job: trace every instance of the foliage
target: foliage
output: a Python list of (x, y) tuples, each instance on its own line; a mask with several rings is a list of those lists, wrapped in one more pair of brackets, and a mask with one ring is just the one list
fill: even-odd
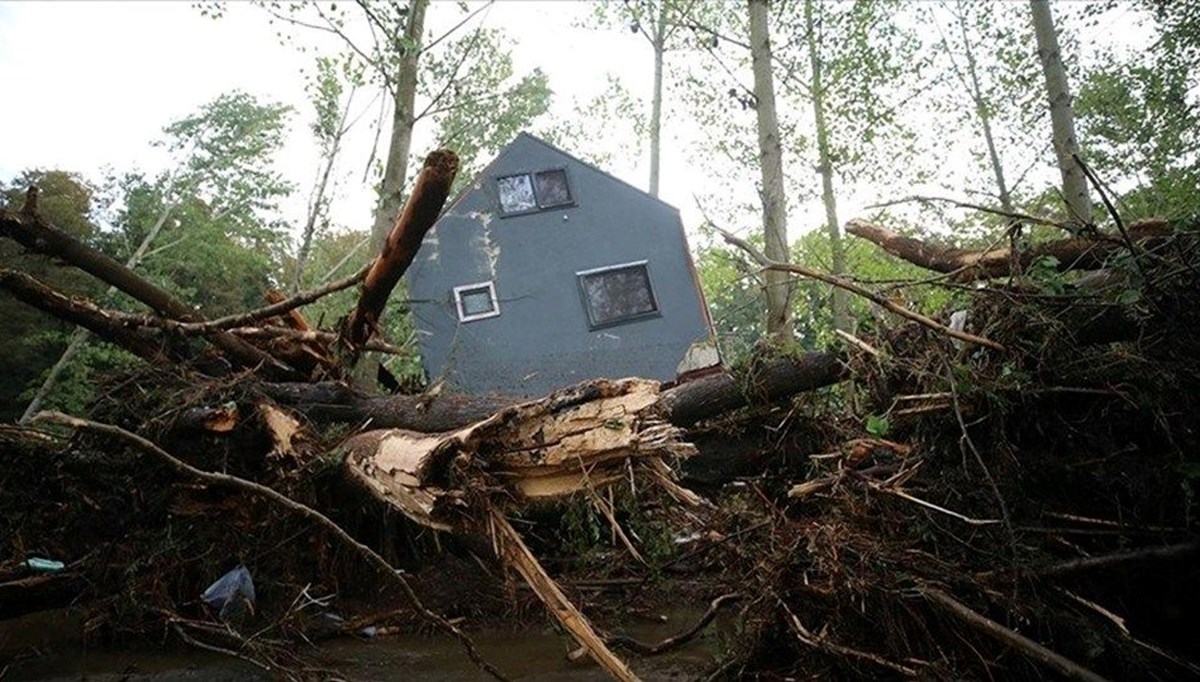
[(444, 49), (428, 54), (419, 75), (420, 92), (436, 94), (418, 115), (418, 119), (428, 117), (437, 130), (436, 137), (438, 146), (453, 148), (459, 156), (460, 168), (456, 181), (456, 189), (470, 181), (483, 165), (532, 121), (546, 111), (550, 103), (551, 93), (546, 74), (538, 68), (519, 78), (515, 77), (510, 51), (512, 42), (499, 30), (480, 28), (449, 40)]
[[(0, 294), (0, 319), (4, 320), (5, 351), (0, 357), (0, 422), (20, 417), (25, 404), (21, 396), (55, 360), (62, 351), (73, 326), (61, 322), (5, 294)], [(78, 175), (60, 170), (28, 170), (11, 179), (0, 183), (0, 206), (14, 211), (22, 207), (26, 189), (31, 186), (39, 187), (39, 210), (44, 217), (71, 234), (86, 241), (92, 240), (98, 231), (94, 219), (97, 208), (97, 190)], [(0, 238), (0, 267), (21, 271), (58, 290), (81, 296), (95, 296), (101, 289), (99, 283), (73, 268), (65, 267), (44, 256), (26, 253), (13, 241)]]
[(273, 103), (264, 103), (248, 93), (235, 91), (224, 94), (205, 104), (194, 114), (173, 122), (164, 129), (167, 138), (159, 144), (175, 155), (178, 171), (175, 181), (181, 196), (191, 196), (208, 204), (212, 220), (224, 220), (224, 232), (228, 237), (265, 254), (278, 255), (285, 245), (284, 223), (278, 216), (278, 202), (294, 188), (272, 165), (285, 138), (290, 107)]
[(1197, 214), (1196, 202), (1200, 178), (1200, 105), (1189, 93), (1187, 72), (1167, 68), (1161, 63), (1111, 65), (1090, 74), (1080, 91), (1076, 103), (1092, 166), (1103, 177), (1112, 177), (1130, 186), (1124, 193), (1123, 207), (1129, 218), (1163, 215), (1176, 218)]
[[(756, 267), (750, 265), (743, 254), (723, 245), (701, 248), (696, 259), (698, 273), (726, 364), (738, 364), (752, 352), (763, 335), (761, 276)], [(959, 298), (949, 290), (932, 286), (913, 287), (905, 284), (927, 278), (928, 272), (891, 256), (865, 240), (854, 239), (846, 243), (847, 277), (884, 293), (913, 309), (929, 315), (943, 314)], [(836, 344), (831, 306), (832, 286), (799, 277), (793, 302), (794, 335), (802, 349), (815, 350)], [(823, 232), (812, 229), (793, 243), (791, 250), (795, 261), (828, 272), (832, 261), (830, 242)], [(870, 326), (885, 313), (869, 301), (855, 297), (850, 300), (852, 317), (861, 326)], [(756, 235), (747, 240), (757, 247), (762, 239)]]

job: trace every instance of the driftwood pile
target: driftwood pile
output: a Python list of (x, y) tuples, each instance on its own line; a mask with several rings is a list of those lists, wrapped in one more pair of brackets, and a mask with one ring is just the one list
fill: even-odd
[[(637, 679), (614, 647), (654, 654), (667, 646), (632, 645), (596, 629), (540, 564), (510, 518), (540, 500), (582, 497), (596, 506), (630, 555), (639, 556), (604, 490), (616, 483), (659, 492), (674, 504), (730, 523), (707, 555), (737, 588), (714, 601), (704, 624), (720, 605), (740, 599), (748, 638), (719, 672), (731, 677), (750, 673), (945, 678), (1028, 675), (1047, 669), (1078, 679), (1102, 679), (1092, 668), (1123, 676), (1140, 664), (1160, 675), (1200, 673), (1187, 657), (1136, 636), (1102, 599), (1115, 593), (1111, 583), (1076, 587), (1054, 582), (1063, 576), (1171, 561), (1200, 549), (1192, 532), (1189, 471), (1199, 436), (1178, 412), (1194, 407), (1200, 388), (1196, 342), (1186, 331), (1200, 313), (1196, 239), (1156, 221), (1012, 251), (1013, 245), (975, 251), (938, 247), (859, 220), (846, 230), (910, 262), (942, 274), (948, 287), (974, 281), (966, 325), (921, 315), (863, 285), (792, 264), (772, 262), (728, 234), (758, 265), (820, 280), (868, 298), (909, 325), (843, 337), (847, 349), (772, 357), (673, 387), (635, 378), (591, 381), (530, 402), (498, 396), (370, 395), (349, 382), (363, 352), (396, 352), (378, 333), (385, 303), (441, 209), (458, 166), (453, 152), (431, 153), (381, 255), (354, 277), (292, 297), (269, 293), (266, 307), (216, 320), (200, 319), (176, 298), (40, 219), (34, 189), (21, 211), (0, 210), (0, 236), (92, 274), (151, 308), (141, 315), (116, 311), (57, 292), (23, 273), (0, 269), (0, 289), (138, 355), (167, 377), (177, 402), (159, 394), (96, 408), (91, 420), (46, 413), (36, 422), (76, 430), (69, 443), (60, 431), (0, 426), (0, 452), (24, 475), (38, 475), (28, 452), (74, 451), (93, 455), (52, 458), (43, 493), (100, 509), (126, 503), (114, 487), (72, 483), (103, 450), (126, 446), (184, 480), (133, 503), (188, 518), (219, 518), (232, 527), (274, 524), (282, 547), (294, 533), (284, 518), (299, 518), (325, 529), (317, 545), (297, 554), (326, 573), (348, 552), (401, 590), (423, 621), (458, 638), (482, 669), (502, 679), (455, 624), (426, 607), (394, 557), (368, 542), (338, 500), (357, 499), (401, 514), (416, 526), (464, 537), (485, 538), (502, 564), (521, 577), (586, 654), (617, 679)], [(756, 494), (725, 511), (728, 490), (708, 501), (679, 484), (680, 461), (725, 458), (770, 421), (767, 475), (752, 485)], [(59, 547), (79, 564), (57, 578), (7, 578), (0, 562), (0, 619), (71, 600), (114, 572), (93, 567), (130, 556), (79, 557), (80, 541), (63, 539)], [(889, 432), (867, 434), (841, 403), (829, 413), (770, 412), (772, 404), (852, 379), (860, 413), (881, 416)], [(251, 651), (165, 602), (153, 610), (181, 638), (292, 670), (268, 649)], [(333, 330), (312, 329), (298, 309), (324, 295), (360, 285), (358, 303)], [(1051, 262), (1059, 272), (1104, 271), (1103, 277), (1071, 278), (1067, 295), (1046, 295), (1018, 276), (1037, 262)], [(1117, 630), (1098, 637), (1098, 655), (1062, 634), (1067, 625), (1098, 616)], [(1145, 471), (1121, 478), (1110, 467), (1137, 452)], [(109, 467), (133, 477), (144, 465), (110, 457)], [(159, 594), (184, 595), (189, 588), (158, 576)], [(5, 542), (25, 548), (31, 537), (18, 525)], [(320, 433), (336, 423), (352, 427), (336, 439)], [(803, 442), (785, 446), (787, 432), (804, 430)], [(1118, 426), (1146, 432), (1122, 438)], [(17, 504), (0, 493), (2, 511)]]

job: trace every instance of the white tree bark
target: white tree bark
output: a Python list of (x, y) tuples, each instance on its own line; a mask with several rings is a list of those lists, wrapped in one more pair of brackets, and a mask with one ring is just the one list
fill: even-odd
[(660, 155), (661, 121), (663, 94), (663, 65), (666, 37), (666, 1), (659, 3), (651, 46), (654, 52), (654, 75), (649, 136), (650, 146), (650, 166), (649, 193), (655, 197), (659, 196), (660, 172)]
[[(763, 224), (766, 256), (773, 261), (788, 262), (787, 216), (780, 135), (776, 109), (769, 30), (769, 0), (749, 0), (750, 38), (756, 107), (761, 178), (762, 182)], [(764, 275), (766, 283), (767, 317), (767, 334), (777, 339), (791, 338), (792, 316), (791, 307), (792, 279), (786, 272), (768, 271)]]
[(1072, 156), (1080, 153), (1075, 131), (1071, 96), (1058, 42), (1057, 34), (1048, 0), (1030, 0), (1032, 20), (1037, 42), (1039, 59), (1042, 65), (1050, 108), (1053, 136), (1053, 143), (1062, 179), (1062, 192), (1073, 219), (1085, 224), (1091, 222), (1091, 205), (1086, 177)]
[(372, 230), (372, 253), (380, 252), (390, 230), (403, 204), (403, 193), (411, 147), (414, 122), (414, 105), (417, 86), (418, 62), (421, 53), (425, 13), (430, 0), (413, 0), (410, 4), (405, 33), (408, 48), (399, 64), (393, 91), (393, 116), (386, 163)]
[[(822, 183), (822, 195), (826, 218), (826, 228), (831, 244), (831, 271), (836, 277), (844, 275), (846, 268), (845, 250), (837, 212), (836, 197), (833, 185), (833, 167), (824, 94), (824, 68), (820, 56), (814, 13), (813, 0), (806, 0), (804, 9), (810, 66), (810, 86), (818, 152), (818, 162)], [(832, 316), (835, 329), (851, 332), (852, 326), (849, 311), (849, 297), (846, 291), (835, 288), (832, 293)]]

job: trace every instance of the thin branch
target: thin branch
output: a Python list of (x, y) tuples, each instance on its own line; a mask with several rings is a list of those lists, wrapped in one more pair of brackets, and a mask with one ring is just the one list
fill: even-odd
[(479, 668), (498, 680), (508, 680), (501, 672), (483, 659), (471, 638), (443, 617), (426, 608), (413, 588), (405, 572), (392, 566), (381, 556), (369, 547), (359, 542), (338, 525), (323, 514), (266, 486), (231, 475), (206, 471), (196, 468), (177, 458), (147, 439), (118, 427), (75, 417), (57, 412), (41, 412), (32, 421), (55, 424), (86, 432), (123, 440), (138, 449), (157, 458), (179, 472), (209, 484), (234, 488), (265, 499), (302, 516), (322, 527), (363, 558), (400, 587), (419, 614), (436, 628), (458, 639), (471, 659)]
[(920, 591), (921, 595), (965, 623), (1020, 651), (1036, 661), (1045, 665), (1067, 678), (1084, 682), (1106, 682), (1105, 678), (1036, 642), (974, 611), (940, 590), (933, 588), (925, 588)]
[[(229, 329), (230, 333), (239, 336), (251, 338), (285, 338), (297, 341), (317, 342), (327, 345), (331, 345), (337, 341), (337, 335), (332, 332), (316, 330), (296, 330), (284, 327), (266, 326), (264, 327), (237, 327)], [(392, 344), (376, 339), (371, 339), (362, 346), (364, 350), (397, 355), (412, 355), (412, 351), (404, 347)]]
[(838, 644), (829, 640), (823, 631), (815, 634), (808, 630), (781, 599), (777, 599), (779, 605), (783, 608), (798, 639), (809, 646), (832, 653), (868, 661), (880, 666), (910, 677), (915, 677), (919, 673), (916, 669), (893, 662), (879, 655)]
[(1025, 213), (1004, 210), (973, 203), (965, 202), (946, 197), (918, 195), (911, 195), (907, 197), (887, 201), (867, 206), (867, 209), (885, 208), (906, 203), (947, 203), (960, 208), (965, 208), (1025, 222), (1054, 227), (1073, 233), (1073, 227), (1071, 223), (1033, 216)]
[(489, 1), (469, 14), (463, 19), (440, 36), (425, 45), (419, 50), (418, 55), (426, 53), (441, 42), (445, 40), (451, 35), (477, 15), (486, 10), (491, 8), (495, 0), (489, 0)]
[(606, 641), (609, 645), (626, 648), (644, 656), (654, 656), (677, 648), (692, 640), (712, 622), (723, 605), (743, 598), (741, 593), (735, 592), (721, 595), (712, 600), (707, 610), (696, 623), (684, 631), (653, 644), (648, 644), (634, 638), (622, 635), (607, 636)]
[(726, 242), (743, 250), (763, 268), (789, 272), (820, 281), (863, 297), (896, 314), (945, 335), (970, 343), (1002, 351), (1006, 350), (1004, 346), (994, 341), (965, 332), (952, 329), (926, 316), (908, 309), (889, 299), (839, 277), (820, 272), (803, 266), (773, 261), (767, 258), (746, 241), (714, 225), (713, 227), (722, 234)]
[(483, 29), (482, 25), (475, 30), (470, 43), (464, 51), (452, 70), (451, 74), (447, 77), (441, 90), (430, 100), (419, 114), (414, 117), (414, 122), (422, 119), (431, 112), (438, 103), (443, 99), (450, 88), (457, 85), (459, 72), (467, 60), (475, 50), (479, 42)]
[(261, 320), (277, 316), (317, 300), (325, 296), (351, 287), (364, 279), (370, 266), (368, 265), (353, 275), (320, 287), (291, 296), (279, 302), (264, 307), (203, 322), (185, 322), (148, 315), (131, 316), (125, 322), (145, 326), (157, 327), (185, 334), (203, 334), (224, 329), (242, 326)]

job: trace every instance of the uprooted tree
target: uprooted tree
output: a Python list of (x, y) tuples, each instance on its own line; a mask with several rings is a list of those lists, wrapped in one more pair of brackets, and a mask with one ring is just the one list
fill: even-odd
[[(1194, 334), (1200, 311), (1196, 234), (1161, 223), (1123, 224), (1114, 212), (1116, 233), (1086, 232), (1026, 248), (954, 249), (916, 240), (860, 220), (845, 230), (938, 275), (925, 282), (968, 290), (966, 309), (947, 322), (918, 313), (887, 293), (803, 266), (773, 261), (727, 234), (762, 269), (808, 277), (865, 298), (905, 323), (858, 337), (843, 332), (844, 349), (756, 359), (747, 367), (668, 387), (639, 378), (596, 379), (533, 401), (449, 394), (369, 396), (346, 382), (365, 352), (403, 352), (379, 337), (383, 307), (442, 208), (458, 166), (452, 151), (431, 153), (378, 258), (353, 277), (289, 297), (268, 292), (264, 308), (207, 321), (158, 287), (43, 220), (32, 188), (22, 209), (0, 212), (0, 235), (90, 274), (143, 303), (148, 313), (119, 312), (54, 290), (23, 272), (0, 270), (0, 289), (142, 358), (150, 370), (99, 402), (88, 419), (46, 412), (34, 422), (51, 430), (0, 426), (0, 446), (8, 471), (91, 513), (36, 518), (6, 535), (13, 544), (49, 543), (74, 560), (64, 574), (8, 578), (0, 564), (0, 619), (85, 597), (112, 608), (111, 592), (141, 590), (147, 628), (168, 628), (184, 640), (299, 676), (299, 663), (281, 647), (243, 640), (187, 608), (188, 586), (151, 560), (137, 562), (137, 540), (105, 539), (103, 557), (83, 550), (100, 530), (82, 516), (128, 505), (120, 485), (96, 486), (111, 473), (168, 482), (136, 505), (214, 527), (190, 530), (206, 540), (254, 527), (283, 546), (308, 526), (321, 532), (292, 558), (296, 575), (353, 575), (399, 593), (425, 624), (459, 638), (480, 668), (503, 679), (459, 626), (430, 607), (387, 542), (369, 542), (371, 522), (347, 513), (341, 500), (401, 515), (415, 527), (457, 538), (485, 538), (497, 561), (520, 577), (586, 654), (617, 679), (636, 679), (635, 668), (615, 652), (653, 655), (691, 639), (723, 604), (740, 600), (747, 633), (743, 647), (721, 667), (725, 675), (804, 668), (834, 676), (955, 677), (992, 675), (1039, 677), (1046, 670), (1076, 679), (1200, 673), (1161, 627), (1125, 601), (1118, 584), (1132, 570), (1168, 572), (1200, 548), (1191, 526), (1190, 484), (1198, 436), (1189, 414), (1200, 391), (1200, 354)], [(700, 624), (677, 637), (652, 646), (596, 627), (540, 562), (513, 520), (547, 500), (582, 497), (598, 509), (635, 563), (642, 558), (612, 499), (614, 487), (652, 492), (709, 531), (696, 555), (715, 561), (736, 587), (716, 599)], [(710, 485), (728, 463), (772, 474), (755, 484), (758, 518), (724, 508), (680, 485), (680, 471), (700, 461)], [(299, 309), (326, 294), (359, 285), (357, 305), (329, 330), (312, 328)], [(819, 389), (854, 380), (872, 411), (866, 427), (837, 408), (818, 411)], [(121, 588), (112, 567), (121, 561), (150, 566)], [(279, 632), (304, 631), (295, 607), (278, 615)], [(20, 494), (6, 481), (0, 505)], [(370, 566), (373, 578), (349, 570), (346, 564)]]

